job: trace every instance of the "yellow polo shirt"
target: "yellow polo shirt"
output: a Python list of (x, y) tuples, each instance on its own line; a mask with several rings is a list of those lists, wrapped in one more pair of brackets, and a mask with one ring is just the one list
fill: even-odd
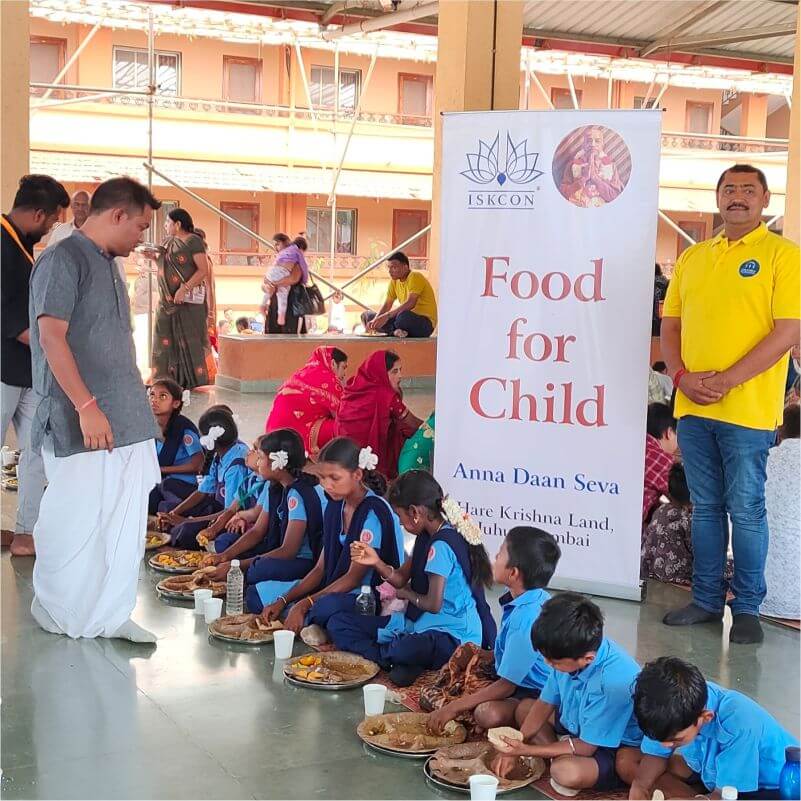
[[(663, 316), (681, 319), (681, 354), (687, 371), (724, 371), (741, 359), (771, 332), (777, 319), (797, 319), (801, 317), (799, 247), (762, 225), (737, 241), (730, 241), (722, 234), (688, 248), (678, 259), (664, 304)], [(788, 363), (786, 355), (770, 368), (729, 392), (718, 402), (707, 406), (695, 404), (680, 391), (676, 395), (676, 417), (692, 415), (761, 430), (772, 430), (781, 422)]]
[(412, 311), (416, 314), (426, 317), (431, 321), (435, 329), (437, 325), (437, 308), (436, 299), (433, 289), (427, 279), (419, 272), (411, 271), (405, 280), (391, 279), (388, 289), (387, 302), (392, 302), (396, 300), (401, 304), (405, 303), (411, 293), (418, 293), (418, 299)]

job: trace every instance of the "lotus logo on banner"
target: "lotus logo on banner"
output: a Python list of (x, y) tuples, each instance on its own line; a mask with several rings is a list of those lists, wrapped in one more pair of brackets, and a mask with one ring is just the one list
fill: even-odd
[(477, 152), (466, 154), (468, 169), (460, 173), (472, 183), (487, 187), (482, 191), (472, 190), (468, 191), (468, 208), (497, 209), (534, 209), (534, 193), (540, 188), (519, 189), (515, 187), (526, 187), (538, 179), (544, 173), (536, 169), (539, 153), (528, 151), (528, 139), (523, 139), (516, 144), (507, 131), (505, 142), (505, 154), (501, 154), (501, 138), (499, 132), (491, 144), (479, 139)]

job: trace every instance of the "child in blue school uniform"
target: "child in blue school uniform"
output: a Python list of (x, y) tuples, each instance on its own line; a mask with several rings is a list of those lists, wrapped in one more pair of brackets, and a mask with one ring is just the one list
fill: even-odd
[(442, 731), (447, 723), (472, 710), (477, 725), (485, 730), (503, 726), (515, 726), (517, 709), (523, 700), (538, 698), (551, 670), (544, 658), (532, 645), (531, 630), (550, 594), (543, 588), (550, 582), (561, 555), (558, 543), (552, 535), (538, 528), (519, 526), (509, 531), (497, 554), (493, 567), (493, 580), (510, 590), (499, 599), (503, 610), (500, 628), (494, 646), (496, 681), (473, 693), (451, 701), (430, 715), (429, 726), (433, 731)]
[(532, 644), (553, 669), (537, 700), (519, 705), (517, 718), (524, 742), (507, 740), (506, 755), (498, 755), (492, 767), (498, 776), (506, 776), (515, 766), (517, 756), (537, 756), (550, 759), (551, 786), (561, 795), (575, 795), (583, 789), (599, 793), (608, 792), (623, 786), (615, 765), (622, 745), (639, 747), (643, 736), (634, 715), (633, 686), (640, 669), (635, 660), (613, 641), (604, 637), (602, 613), (598, 606), (584, 596), (574, 593), (563, 593), (545, 603), (531, 631)]
[(256, 505), (250, 514), (256, 518), (252, 526), (242, 534), (230, 533), (218, 537), (214, 543), (216, 554), (210, 561), (219, 567), (216, 576), (224, 580), (232, 559), (239, 558), (246, 582), (246, 604), (251, 612), (261, 612), (264, 606), (289, 590), (312, 569), (322, 549), (323, 516), (328, 500), (315, 477), (303, 471), (307, 461), (302, 439), (297, 432), (289, 429), (280, 429), (260, 437), (258, 471), (265, 483)]
[(455, 502), (445, 500), (442, 489), (430, 472), (416, 470), (406, 472), (393, 483), (387, 498), (405, 529), (416, 538), (412, 554), (400, 567), (386, 564), (368, 541), (356, 541), (350, 547), (353, 562), (370, 568), (382, 579), (397, 589), (397, 597), (407, 602), (406, 610), (387, 616), (365, 616), (350, 612), (339, 612), (328, 623), (329, 634), (338, 648), (363, 655), (390, 671), (391, 680), (399, 686), (409, 686), (424, 670), (441, 668), (460, 645), (470, 642), (490, 648), (495, 640), (496, 627), (484, 595), (484, 586), (491, 586), (492, 571), (486, 551), (481, 543), (481, 529), (467, 519)]
[(785, 748), (798, 745), (798, 740), (784, 730), (770, 714), (747, 696), (705, 680), (698, 668), (675, 657), (662, 657), (647, 664), (638, 677), (634, 693), (634, 712), (645, 736), (639, 750), (629, 749), (621, 750), (620, 771), (622, 777), (631, 784), (630, 799), (652, 798), (653, 789), (659, 789), (669, 798), (691, 798), (701, 793), (711, 798), (721, 798), (722, 787), (735, 787), (740, 799), (778, 799), (779, 776), (785, 761)]
[(398, 519), (383, 496), (386, 491), (386, 479), (376, 470), (377, 458), (369, 448), (362, 448), (352, 439), (341, 437), (330, 441), (321, 452), (315, 470), (329, 499), (323, 518), (323, 550), (311, 571), (296, 585), (263, 609), (262, 615), (266, 621), (278, 619), (289, 605), (293, 605), (285, 619), (285, 626), (297, 633), (306, 626), (310, 629), (303, 632), (304, 640), (312, 637), (320, 642), (332, 615), (341, 611), (355, 611), (355, 600), (362, 586), (370, 585), (378, 604), (377, 586), (383, 581), (376, 571), (351, 560), (350, 544), (357, 541), (372, 545), (386, 564), (398, 567), (403, 553), (403, 537)]
[(203, 469), (204, 456), (197, 428), (193, 422), (181, 414), (183, 406), (183, 389), (170, 378), (156, 378), (147, 390), (152, 411), (162, 431), (163, 439), (155, 441), (162, 479), (150, 492), (148, 514), (155, 515), (160, 511), (168, 511), (187, 498), (197, 487), (196, 475)]
[[(231, 530), (236, 531), (239, 524), (244, 522), (245, 516), (252, 513), (264, 487), (265, 481), (258, 472), (258, 463), (260, 451), (259, 444), (259, 438), (251, 446), (245, 458), (245, 464), (248, 472), (238, 488), (234, 499), (218, 517), (210, 523), (195, 536), (200, 547), (214, 552), (214, 541), (222, 534), (227, 533)], [(246, 526), (240, 530), (245, 531)]]
[(159, 514), (160, 523), (171, 527), (171, 544), (178, 548), (198, 550), (200, 546), (196, 536), (211, 522), (215, 520), (231, 504), (248, 472), (245, 461), (248, 449), (246, 444), (238, 440), (238, 430), (232, 415), (220, 408), (206, 410), (199, 420), (199, 428), (202, 435), (200, 441), (205, 449), (214, 453), (209, 471), (192, 494), (171, 511)]

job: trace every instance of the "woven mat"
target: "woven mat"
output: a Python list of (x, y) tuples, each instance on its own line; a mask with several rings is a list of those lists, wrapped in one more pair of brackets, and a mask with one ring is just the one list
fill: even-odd
[(395, 692), (400, 697), (402, 705), (411, 711), (416, 712), (421, 712), (425, 711), (420, 707), (420, 694), (424, 686), (431, 683), (436, 677), (438, 673), (437, 671), (429, 671), (425, 672), (411, 685), (407, 687), (399, 687), (392, 682), (386, 672), (381, 671), (376, 678), (375, 682), (385, 685), (389, 690)]
[[(798, 631), (801, 631), (801, 620), (774, 617), (766, 615), (759, 615), (763, 620)], [(687, 592), (691, 592), (691, 586), (687, 584), (677, 583), (670, 583), (667, 585), (676, 587)], [(732, 596), (729, 592), (726, 600), (731, 600)]]

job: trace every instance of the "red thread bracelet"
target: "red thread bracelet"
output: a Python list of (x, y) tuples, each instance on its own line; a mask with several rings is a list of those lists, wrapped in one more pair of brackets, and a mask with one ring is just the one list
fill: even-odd
[(96, 403), (96, 399), (93, 395), (92, 397), (79, 407), (76, 407), (76, 410), (80, 413), (89, 406)]
[(680, 368), (675, 374), (673, 378), (673, 384), (674, 388), (678, 388), (681, 377), (688, 372), (685, 368)]

